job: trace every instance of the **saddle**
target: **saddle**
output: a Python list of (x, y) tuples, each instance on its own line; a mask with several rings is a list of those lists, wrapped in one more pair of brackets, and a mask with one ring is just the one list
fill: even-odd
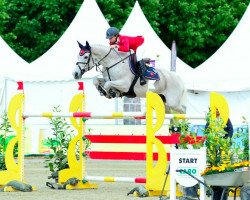
[[(144, 77), (149, 80), (160, 80), (159, 74), (155, 68), (155, 60), (151, 60), (150, 58), (143, 58), (144, 63), (145, 61), (146, 69), (144, 71)], [(140, 75), (139, 74), (138, 70), (139, 68), (139, 63), (138, 63), (136, 58), (136, 54), (131, 54), (129, 58), (129, 61), (130, 71), (136, 76)]]
[[(129, 92), (123, 93), (122, 92), (122, 96), (125, 96), (129, 98), (133, 98), (137, 96), (136, 95), (134, 91), (134, 87), (140, 75), (139, 74), (139, 69), (140, 65), (137, 61), (136, 56), (136, 54), (132, 53), (134, 54), (130, 54), (129, 60), (129, 64), (130, 70), (134, 75), (135, 76), (133, 81), (132, 82), (128, 91)], [(144, 71), (144, 74), (143, 74), (146, 79), (153, 80), (160, 80), (158, 73), (152, 65), (151, 67), (151, 60), (149, 58), (143, 59), (144, 63), (145, 61), (146, 69), (142, 70)]]

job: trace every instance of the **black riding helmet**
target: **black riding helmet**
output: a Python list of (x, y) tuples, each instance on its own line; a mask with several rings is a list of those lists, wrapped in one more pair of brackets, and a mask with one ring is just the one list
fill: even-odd
[(109, 39), (119, 34), (119, 30), (115, 27), (111, 27), (107, 29), (109, 30), (106, 31), (106, 39)]

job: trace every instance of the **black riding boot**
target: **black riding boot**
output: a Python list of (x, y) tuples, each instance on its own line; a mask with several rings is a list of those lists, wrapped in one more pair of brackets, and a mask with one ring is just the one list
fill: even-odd
[(146, 69), (146, 66), (143, 60), (140, 60), (139, 63), (138, 70), (139, 68), (138, 73), (139, 71), (140, 81), (140, 85), (145, 85), (147, 83), (145, 77), (144, 78), (144, 73)]

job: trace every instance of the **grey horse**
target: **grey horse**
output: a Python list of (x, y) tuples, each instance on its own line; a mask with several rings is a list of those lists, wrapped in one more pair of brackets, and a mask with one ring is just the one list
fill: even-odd
[(167, 113), (173, 112), (182, 113), (186, 113), (186, 99), (187, 93), (186, 89), (182, 80), (175, 72), (171, 72), (165, 69), (161, 68), (156, 68), (159, 74), (160, 80), (154, 82), (154, 88), (149, 88), (148, 80), (146, 85), (141, 86), (139, 82), (135, 79), (135, 75), (131, 71), (129, 65), (129, 57), (131, 56), (131, 52), (120, 52), (114, 49), (112, 49), (108, 46), (95, 44), (90, 46), (87, 40), (85, 46), (78, 42), (80, 48), (80, 52), (78, 56), (78, 60), (75, 67), (74, 71), (72, 73), (75, 79), (81, 79), (83, 74), (88, 71), (94, 68), (99, 69), (102, 74), (102, 78), (95, 77), (93, 81), (94, 84), (99, 91), (101, 95), (105, 96), (106, 98), (110, 98), (126, 96), (131, 98), (136, 97), (140, 97), (144, 98), (147, 91), (151, 91), (156, 93), (160, 95), (164, 102)]

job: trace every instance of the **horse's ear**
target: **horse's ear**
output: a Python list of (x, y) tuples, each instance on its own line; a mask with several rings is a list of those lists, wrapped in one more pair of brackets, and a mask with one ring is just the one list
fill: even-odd
[(86, 49), (89, 50), (92, 48), (90, 46), (87, 40), (86, 43)]
[(80, 48), (81, 49), (85, 48), (84, 47), (79, 41), (77, 41)]

